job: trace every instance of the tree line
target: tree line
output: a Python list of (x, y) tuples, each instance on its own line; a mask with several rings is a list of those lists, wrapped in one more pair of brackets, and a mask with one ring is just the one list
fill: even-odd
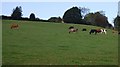
[[(105, 12), (103, 11), (99, 11), (92, 13), (88, 12), (90, 11), (90, 9), (82, 7), (76, 7), (78, 6), (74, 7), (70, 8), (71, 9), (66, 10), (62, 18), (60, 17), (52, 17), (47, 20), (40, 19), (35, 17), (35, 14), (33, 13), (30, 14), (29, 18), (25, 17), (22, 17), (22, 7), (20, 6), (16, 6), (18, 7), (14, 8), (12, 13), (11, 16), (6, 16), (2, 15), (2, 17), (1, 15), (2, 19), (6, 19), (19, 20), (26, 20), (35, 21), (39, 21), (54, 22), (60, 23), (62, 22), (66, 23), (81, 24), (89, 25), (98, 26), (106, 28), (106, 27), (109, 28), (113, 28), (113, 26), (108, 22), (108, 18), (105, 16)], [(116, 30), (118, 30), (120, 25), (120, 18), (118, 15), (114, 20), (114, 25)]]
[(22, 11), (22, 7), (20, 6), (16, 6), (18, 7), (14, 8), (12, 13), (11, 16), (3, 16), (5, 15), (0, 16), (2, 19), (15, 20), (24, 20), (35, 21), (39, 21), (48, 22), (48, 20), (44, 20), (42, 19), (36, 18), (34, 13), (31, 13), (28, 19), (28, 17), (21, 17), (23, 16)]

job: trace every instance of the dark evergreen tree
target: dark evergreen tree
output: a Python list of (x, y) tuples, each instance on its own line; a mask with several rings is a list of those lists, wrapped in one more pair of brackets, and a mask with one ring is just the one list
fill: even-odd
[(22, 18), (22, 9), (20, 5), (19, 7), (17, 6), (14, 10), (13, 8), (13, 13), (11, 15), (12, 19), (18, 20)]
[(29, 20), (30, 19), (31, 20), (35, 20), (35, 15), (36, 14), (32, 13), (31, 12)]
[(88, 23), (92, 25), (95, 25), (95, 22), (94, 13), (88, 13), (90, 14), (86, 14), (84, 18), (84, 20)]
[(82, 19), (81, 10), (77, 7), (72, 7), (72, 8), (67, 10), (64, 14), (63, 17), (63, 21), (66, 23), (80, 23)]

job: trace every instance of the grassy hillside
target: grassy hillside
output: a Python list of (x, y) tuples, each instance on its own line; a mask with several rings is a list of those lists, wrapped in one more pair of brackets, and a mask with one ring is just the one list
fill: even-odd
[(2, 64), (2, 20), (0, 20), (0, 67)]
[[(107, 34), (108, 35), (100, 34), (96, 35), (92, 34), (92, 35), (89, 34), (89, 30), (93, 28), (97, 28), (99, 27), (83, 25), (73, 24), (52, 23), (46, 23), (40, 22), (40, 23), (32, 21), (23, 21), (3, 20), (2, 24), (3, 31), (2, 29), (3, 35), (2, 33), (3, 39), (2, 38), (3, 46), (3, 64), (6, 65), (113, 65), (111, 64), (117, 65), (118, 63), (118, 38), (117, 34), (113, 34), (111, 30), (108, 29)], [(69, 34), (68, 31), (68, 27), (70, 26), (72, 25), (79, 29), (78, 33), (73, 33)], [(14, 30), (10, 29), (10, 24), (14, 22), (14, 23), (18, 23), (20, 26), (21, 27), (17, 30)], [(85, 32), (81, 32), (82, 28), (86, 28), (88, 30)]]

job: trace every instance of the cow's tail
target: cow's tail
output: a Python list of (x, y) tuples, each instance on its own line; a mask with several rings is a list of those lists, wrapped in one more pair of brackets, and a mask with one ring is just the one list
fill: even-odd
[(97, 31), (95, 31), (95, 36), (97, 33)]

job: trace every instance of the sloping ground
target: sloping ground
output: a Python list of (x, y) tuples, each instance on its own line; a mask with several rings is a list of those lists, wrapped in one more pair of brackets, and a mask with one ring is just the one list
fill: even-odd
[[(2, 43), (3, 41), (2, 47), (3, 45), (3, 65), (117, 65), (118, 63), (118, 36), (116, 33), (112, 33), (112, 31), (108, 29), (106, 36), (105, 34), (101, 34), (93, 35), (95, 34), (90, 35), (89, 32), (89, 30), (95, 28), (95, 29), (100, 27), (74, 24), (51, 23), (43, 22), (41, 22), (27, 21), (3, 20), (2, 26), (3, 28), (2, 33), (3, 31), (2, 37), (3, 35)], [(73, 33), (69, 34), (68, 31), (68, 27), (70, 26), (72, 25), (79, 29), (77, 33)], [(12, 22), (17, 23), (21, 26), (20, 27), (18, 30), (14, 29), (10, 29), (10, 26)], [(84, 32), (82, 31), (80, 31), (84, 28), (85, 28), (88, 30)]]
[(0, 67), (2, 64), (2, 20), (0, 20)]

